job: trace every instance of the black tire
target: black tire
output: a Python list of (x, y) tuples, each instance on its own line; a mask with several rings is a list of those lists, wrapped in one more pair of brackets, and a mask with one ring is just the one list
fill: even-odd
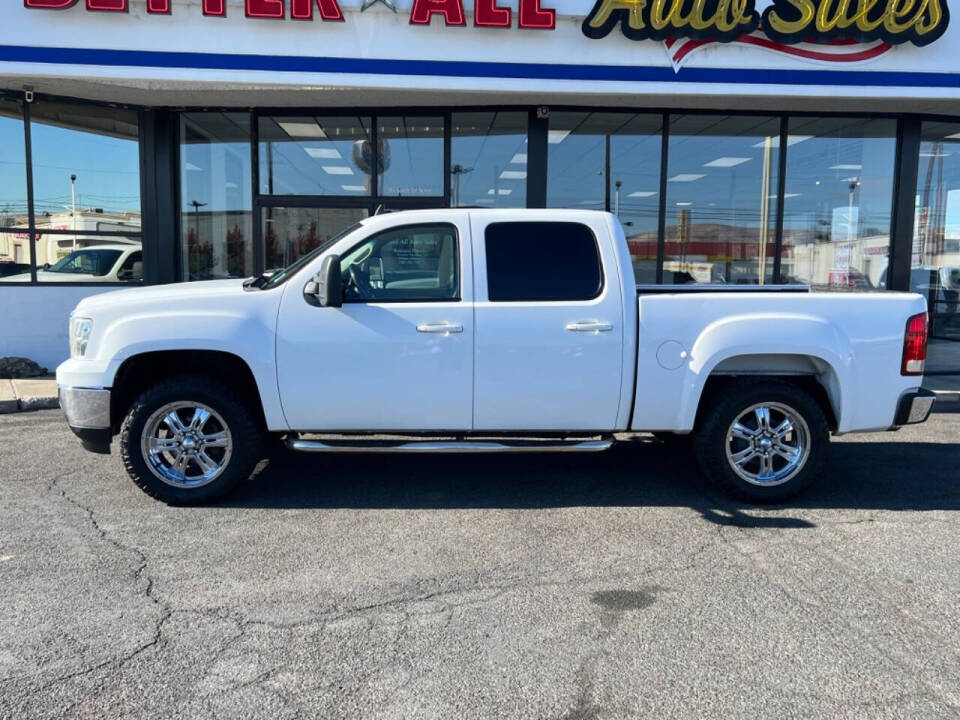
[[(695, 433), (694, 446), (699, 465), (709, 480), (725, 491), (742, 499), (759, 503), (781, 502), (795, 496), (810, 486), (822, 472), (827, 458), (830, 432), (829, 423), (818, 401), (802, 388), (789, 382), (772, 379), (758, 380), (738, 380), (724, 386), (705, 401), (711, 404), (707, 408)], [(784, 472), (784, 478), (776, 484), (757, 484), (749, 481), (735, 471), (727, 454), (728, 434), (733, 424), (754, 406), (767, 404), (788, 409), (806, 424), (808, 439), (805, 460), (791, 471), (789, 461), (765, 448), (774, 461), (782, 464), (781, 468), (774, 467), (773, 471)], [(761, 458), (755, 454), (753, 459), (741, 471), (747, 474), (759, 474)], [(751, 440), (736, 440), (732, 449), (749, 449)]]
[[(242, 397), (225, 385), (208, 376), (198, 375), (181, 375), (162, 381), (145, 391), (131, 406), (121, 426), (119, 442), (120, 452), (126, 471), (137, 486), (152, 497), (172, 505), (194, 505), (207, 503), (223, 497), (235, 489), (238, 484), (248, 478), (262, 457), (264, 431), (254, 411)], [(179, 487), (164, 480), (153, 470), (142, 449), (142, 439), (146, 424), (154, 414), (170, 403), (199, 402), (216, 412), (229, 431), (232, 443), (230, 455), (220, 475), (207, 484), (197, 487)]]

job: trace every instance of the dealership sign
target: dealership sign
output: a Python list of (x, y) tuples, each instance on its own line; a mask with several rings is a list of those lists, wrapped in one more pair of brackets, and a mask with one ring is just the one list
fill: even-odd
[[(756, 0), (597, 0), (581, 25), (583, 34), (590, 39), (602, 39), (617, 31), (632, 41), (662, 41), (675, 70), (696, 50), (715, 43), (740, 43), (811, 61), (830, 63), (850, 63), (873, 59), (902, 43), (926, 46), (942, 36), (950, 22), (946, 0), (775, 0), (761, 12), (756, 9)], [(556, 27), (556, 10), (542, 7), (541, 0), (518, 0), (517, 10), (497, 4), (504, 0), (473, 0), (473, 25), (477, 27), (551, 30)], [(244, 12), (247, 18), (311, 20), (317, 15), (322, 21), (342, 22), (346, 21), (338, 0), (244, 0)], [(429, 25), (435, 16), (441, 16), (446, 26), (466, 26), (464, 0), (413, 0), (409, 19), (410, 25)], [(130, 0), (24, 0), (24, 6), (33, 9), (62, 10), (83, 5), (89, 12), (129, 13)], [(226, 17), (228, 0), (202, 0), (203, 16)], [(172, 14), (172, 0), (146, 0), (147, 14)], [(396, 13), (393, 0), (380, 0)], [(364, 11), (378, 0), (364, 0)]]

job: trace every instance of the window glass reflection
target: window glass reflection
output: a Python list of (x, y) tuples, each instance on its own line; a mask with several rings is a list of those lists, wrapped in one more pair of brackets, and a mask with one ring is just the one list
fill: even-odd
[(378, 131), (379, 171), (379, 194), (383, 196), (406, 197), (443, 196), (444, 192), (444, 122), (442, 117), (398, 116), (379, 118)]
[(263, 233), (266, 257), (265, 267), (269, 270), (276, 270), (284, 268), (352, 225), (367, 217), (369, 212), (363, 208), (302, 208), (280, 207), (282, 208), (263, 208)]
[(620, 219), (627, 237), (638, 283), (654, 283), (656, 278), (657, 238), (662, 121), (659, 114), (559, 112), (551, 114), (548, 136), (548, 171), (547, 206), (613, 211)]
[(668, 156), (664, 267), (664, 283), (693, 283), (764, 284), (772, 281), (775, 245), (778, 154), (780, 122), (776, 117), (684, 115), (671, 117)]
[(181, 214), (183, 251), (182, 270), (184, 281), (247, 276), (253, 274), (253, 260), (251, 218), (251, 164), (249, 115), (245, 113), (186, 113), (181, 116)]
[(624, 121), (614, 130), (610, 140), (610, 209), (621, 221), (628, 243), (637, 282), (648, 285), (656, 282), (657, 244), (662, 133), (662, 116), (658, 115), (619, 116)]
[(865, 290), (884, 288), (889, 258), (890, 232), (894, 169), (896, 121), (884, 119), (871, 120), (852, 118), (810, 118), (794, 117), (789, 120), (781, 282), (809, 284), (819, 289), (840, 290)]
[[(942, 390), (957, 389), (956, 375), (960, 373), (960, 263), (960, 123), (940, 123), (926, 122), (922, 124), (910, 283), (910, 290), (926, 296), (930, 315), (930, 336), (925, 385)], [(953, 373), (953, 378), (942, 377), (936, 373)]]
[(457, 113), (452, 116), (451, 167), (451, 203), (453, 207), (526, 207), (527, 142), (528, 116), (523, 112), (485, 112), (481, 113)]
[[(142, 280), (139, 136), (137, 112), (82, 104), (39, 102), (31, 106), (31, 126), (38, 282), (136, 282)], [(103, 236), (104, 232), (121, 234)]]
[[(21, 104), (13, 100), (0, 98), (0, 227), (27, 227), (26, 173), (24, 139), (24, 130)], [(4, 237), (0, 237), (0, 262), (7, 262), (6, 258), (12, 258), (11, 246)]]
[(318, 116), (288, 117), (287, 116), (259, 118), (260, 193), (271, 195), (328, 195), (361, 196), (370, 195), (374, 156), (371, 138), (371, 121), (370, 117), (340, 116), (324, 117)]

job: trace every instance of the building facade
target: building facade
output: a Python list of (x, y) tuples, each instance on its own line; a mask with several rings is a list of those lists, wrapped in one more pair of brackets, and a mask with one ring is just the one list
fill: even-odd
[[(946, 0), (508, 0), (23, 0), (0, 7), (0, 16), (19, 43), (0, 46), (0, 305), (7, 311), (0, 355), (26, 355), (52, 366), (66, 355), (66, 318), (79, 298), (125, 285), (245, 277), (285, 265), (370, 213), (427, 207), (576, 207), (612, 211), (624, 225), (639, 283), (806, 283), (828, 292), (913, 290), (927, 295), (931, 310), (930, 385), (945, 388), (960, 380), (960, 47)], [(130, 245), (141, 254), (119, 275), (107, 265)]]

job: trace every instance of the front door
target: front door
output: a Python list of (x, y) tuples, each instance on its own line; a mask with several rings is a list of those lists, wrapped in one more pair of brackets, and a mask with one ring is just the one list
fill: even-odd
[(302, 289), (308, 278), (295, 277), (286, 291), (280, 311), (277, 338), (277, 364), (280, 395), (286, 419), (293, 430), (344, 431), (466, 431), (472, 429), (473, 319), (470, 230), (465, 212), (462, 221), (412, 224), (383, 230), (361, 238), (341, 259), (346, 296), (342, 308), (315, 307), (304, 299)]
[[(600, 248), (596, 234), (609, 232), (598, 220), (596, 229), (579, 222), (516, 222), (508, 212), (501, 217), (477, 213), (473, 217), (476, 307), (475, 430), (601, 431), (616, 428), (624, 372), (633, 372), (633, 367), (623, 369), (623, 300), (611, 248)], [(608, 256), (602, 261), (601, 249)]]

